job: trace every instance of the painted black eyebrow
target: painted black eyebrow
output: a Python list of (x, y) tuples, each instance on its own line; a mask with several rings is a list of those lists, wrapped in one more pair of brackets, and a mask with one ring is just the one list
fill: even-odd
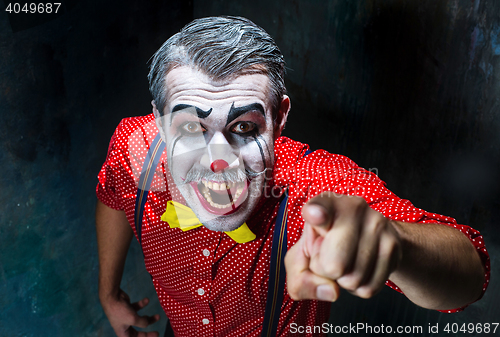
[(244, 106), (236, 108), (234, 106), (234, 101), (230, 109), (227, 119), (226, 126), (232, 122), (234, 120), (240, 116), (246, 113), (253, 111), (259, 111), (265, 118), (265, 113), (264, 109), (262, 105), (258, 103), (254, 103)]
[[(190, 105), (186, 104), (179, 104), (175, 106), (174, 106), (171, 112), (170, 119), (170, 125), (172, 124), (172, 120), (175, 113), (186, 109), (193, 108), (195, 109), (197, 117), (201, 119), (204, 119), (208, 117), (211, 113), (213, 109), (211, 108), (207, 111), (205, 111), (195, 106)], [(195, 112), (191, 109), (184, 112), (195, 114)]]

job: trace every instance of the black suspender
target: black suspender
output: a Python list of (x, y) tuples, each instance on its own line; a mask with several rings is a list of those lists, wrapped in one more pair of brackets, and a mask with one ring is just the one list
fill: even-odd
[(285, 192), (283, 200), (281, 201), (275, 226), (273, 237), (271, 259), (269, 275), (268, 292), (265, 312), (261, 337), (270, 337), (276, 335), (281, 309), (286, 273), (284, 264), (284, 260), (287, 250), (287, 216), (288, 210), (287, 203), (289, 193)]
[(142, 248), (142, 236), (141, 238), (142, 221), (144, 208), (152, 181), (154, 176), (154, 173), (165, 147), (165, 143), (161, 139), (160, 135), (158, 134), (153, 141), (147, 154), (145, 160), (139, 180), (138, 188), (137, 192), (134, 218), (135, 222), (135, 227), (139, 242)]
[[(271, 260), (270, 266), (269, 277), (268, 292), (262, 333), (261, 337), (274, 337), (277, 331), (283, 297), (284, 286), (286, 277), (286, 272), (284, 264), (284, 260), (287, 250), (287, 217), (288, 209), (287, 205), (288, 199), (288, 191), (285, 191), (283, 200), (281, 201), (277, 217), (273, 236)], [(307, 150), (304, 157), (313, 151)]]

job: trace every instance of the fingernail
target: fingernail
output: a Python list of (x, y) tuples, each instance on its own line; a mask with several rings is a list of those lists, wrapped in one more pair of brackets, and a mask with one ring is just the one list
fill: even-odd
[(332, 286), (327, 284), (322, 284), (324, 285), (319, 285), (316, 290), (316, 295), (317, 299), (325, 301), (329, 301), (332, 302), (336, 300), (335, 296), (335, 292)]
[(324, 210), (321, 206), (312, 204), (308, 208), (309, 215), (316, 218), (319, 220), (323, 220), (325, 216), (325, 214)]

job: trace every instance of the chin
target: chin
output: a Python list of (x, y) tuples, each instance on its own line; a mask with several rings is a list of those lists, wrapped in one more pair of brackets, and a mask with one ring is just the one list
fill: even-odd
[(232, 231), (240, 227), (245, 221), (245, 219), (238, 218), (236, 219), (235, 220), (234, 216), (228, 216), (228, 218), (226, 219), (219, 219), (221, 218), (206, 221), (202, 221), (203, 225), (208, 229), (214, 231), (222, 231), (226, 232), (228, 231)]

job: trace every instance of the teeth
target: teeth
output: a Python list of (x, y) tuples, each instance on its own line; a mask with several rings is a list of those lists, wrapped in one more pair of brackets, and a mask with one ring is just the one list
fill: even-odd
[(211, 198), (210, 194), (206, 193), (208, 194), (205, 194), (205, 196), (207, 200), (207, 201), (212, 202), (212, 198)]
[(207, 201), (212, 207), (220, 209), (227, 208), (234, 204), (234, 201), (238, 199), (242, 193), (243, 189), (243, 185), (239, 185), (235, 193), (232, 197), (232, 202), (223, 205), (213, 202), (212, 198), (208, 189), (217, 190), (228, 190), (234, 187), (237, 184), (232, 182), (226, 183), (219, 183), (208, 181), (202, 179), (201, 183), (202, 182), (205, 187), (201, 192)]
[(209, 181), (202, 179), (201, 182), (204, 186), (213, 190), (218, 190), (223, 191), (228, 189), (232, 189), (236, 186), (239, 186), (238, 189), (241, 189), (244, 184), (244, 182), (240, 182), (236, 183), (232, 182), (219, 182), (221, 183)]
[(237, 200), (241, 194), (243, 190), (243, 188), (241, 187), (239, 187), (236, 192), (233, 198), (235, 200)]

